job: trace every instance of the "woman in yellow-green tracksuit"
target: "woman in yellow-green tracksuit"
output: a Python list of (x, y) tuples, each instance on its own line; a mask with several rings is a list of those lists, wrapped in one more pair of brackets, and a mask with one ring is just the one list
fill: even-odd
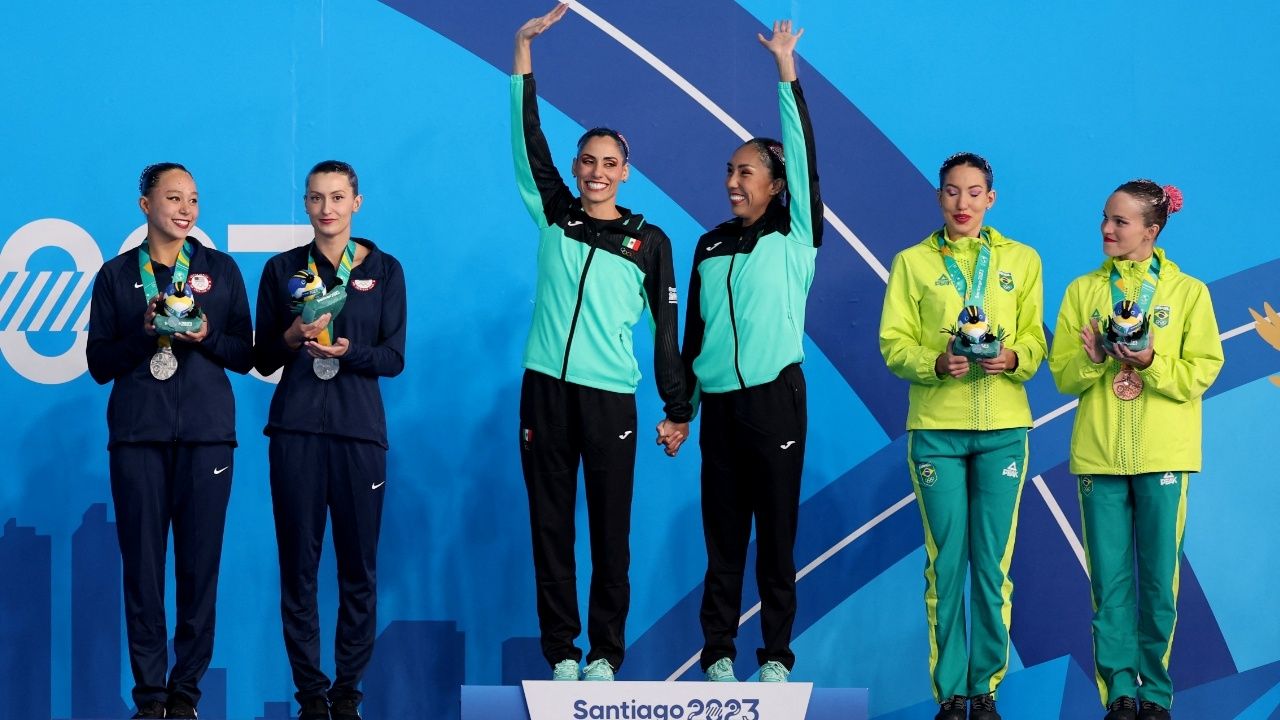
[[(1070, 471), (1078, 476), (1084, 543), (1091, 581), (1096, 679), (1108, 720), (1166, 720), (1173, 696), (1168, 667), (1177, 615), (1176, 606), (1189, 474), (1201, 470), (1201, 398), (1219, 373), (1225, 359), (1209, 294), (1203, 282), (1185, 274), (1154, 245), (1170, 214), (1181, 208), (1181, 194), (1171, 186), (1162, 187), (1147, 179), (1122, 184), (1108, 199), (1101, 228), (1106, 259), (1099, 268), (1074, 280), (1066, 291), (1057, 323), (1050, 369), (1061, 392), (1081, 397), (1071, 439)], [(1134, 328), (1131, 341), (1120, 333), (1126, 327)], [(1135, 599), (1135, 553), (1139, 581)]]
[[(890, 371), (909, 382), (908, 465), (923, 521), (927, 554), (925, 603), (929, 628), (931, 685), (940, 707), (936, 720), (966, 720), (966, 699), (970, 700), (970, 720), (999, 720), (993, 696), (1008, 667), (1012, 583), (1009, 578), (1019, 502), (1026, 472), (1027, 433), (1033, 422), (1023, 384), (1033, 376), (1047, 352), (1042, 323), (1041, 263), (1035, 251), (982, 224), (986, 211), (995, 203), (991, 166), (980, 156), (961, 152), (942, 164), (938, 196), (945, 225), (920, 243), (899, 253), (893, 261), (881, 318), (880, 347)], [(972, 638), (967, 647), (963, 590), (969, 563), (973, 566), (971, 598)], [(966, 341), (943, 332), (954, 327), (985, 339), (985, 346), (969, 347)]]

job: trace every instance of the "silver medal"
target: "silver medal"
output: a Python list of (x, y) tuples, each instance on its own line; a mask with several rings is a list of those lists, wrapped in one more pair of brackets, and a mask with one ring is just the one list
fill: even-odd
[(313, 371), (318, 378), (325, 381), (330, 380), (337, 376), (339, 372), (339, 360), (336, 358), (313, 358)]
[(178, 362), (171, 348), (166, 347), (159, 350), (153, 354), (149, 364), (150, 373), (155, 379), (163, 381), (170, 379), (174, 376), (178, 368)]

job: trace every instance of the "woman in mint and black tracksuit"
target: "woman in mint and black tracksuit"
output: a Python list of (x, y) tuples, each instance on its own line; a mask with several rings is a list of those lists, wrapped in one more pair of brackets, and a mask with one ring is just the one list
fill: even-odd
[(581, 628), (577, 602), (574, 551), (577, 472), (581, 460), (585, 482), (593, 569), (587, 622), (590, 647), (583, 679), (610, 680), (623, 661), (629, 599), (629, 532), (637, 435), (635, 391), (640, 374), (632, 348), (632, 328), (648, 310), (655, 327), (655, 373), (666, 416), (658, 430), (668, 444), (683, 440), (691, 414), (678, 347), (678, 312), (669, 241), (661, 229), (616, 203), (617, 187), (629, 174), (627, 142), (617, 132), (600, 127), (587, 132), (579, 142), (572, 169), (580, 196), (576, 199), (555, 168), (540, 126), (529, 46), (535, 37), (562, 17), (568, 5), (560, 5), (545, 16), (530, 20), (517, 32), (511, 90), (513, 152), (519, 193), (539, 230), (537, 289), (532, 324), (525, 351), (520, 413), (521, 462), (528, 491), (542, 650), (555, 679), (578, 680), (581, 651), (573, 644)]
[[(144, 169), (140, 182), (140, 206), (147, 218), (147, 240), (104, 264), (94, 282), (87, 348), (88, 370), (99, 384), (112, 383), (108, 412), (110, 480), (122, 561), (129, 658), (135, 684), (132, 693), (138, 711), (134, 718), (194, 718), (201, 695), (199, 684), (213, 653), (217, 582), (236, 442), (234, 398), (226, 370), (243, 374), (251, 368), (252, 329), (244, 282), (232, 258), (187, 236), (196, 223), (199, 207), (195, 181), (182, 165), (163, 162)], [(162, 295), (191, 296), (202, 314), (201, 328), (168, 336), (156, 333), (155, 308)], [(170, 526), (173, 533), (177, 615), (173, 639), (174, 665), (169, 670), (165, 605), (165, 562)]]
[(757, 527), (757, 570), (764, 647), (756, 652), (762, 681), (785, 681), (795, 660), (789, 644), (796, 610), (794, 547), (807, 425), (805, 380), (800, 368), (806, 304), (822, 230), (822, 212), (812, 132), (802, 91), (796, 76), (793, 49), (803, 31), (793, 34), (790, 21), (775, 23), (771, 39), (758, 38), (777, 60), (783, 142), (758, 137), (742, 145), (730, 159), (726, 184), (734, 218), (702, 236), (695, 251), (683, 355), (695, 396), (701, 398), (702, 510), (708, 564), (700, 616), (704, 637), (701, 665), (709, 680), (732, 680), (744, 567), (753, 516)]

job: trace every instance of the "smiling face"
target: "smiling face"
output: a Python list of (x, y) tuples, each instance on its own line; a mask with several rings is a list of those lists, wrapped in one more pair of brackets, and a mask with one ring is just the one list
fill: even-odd
[(965, 163), (951, 168), (944, 176), (942, 186), (938, 192), (938, 198), (948, 237), (954, 239), (962, 237), (978, 237), (983, 225), (985, 214), (994, 204), (996, 197), (995, 191), (988, 187), (984, 171)]
[(1145, 225), (1144, 205), (1140, 200), (1123, 191), (1115, 191), (1109, 198), (1105, 206), (1101, 226), (1104, 253), (1109, 257), (1127, 260), (1144, 260), (1152, 254), (1153, 246), (1159, 231), (1159, 226), (1155, 224)]
[(304, 198), (305, 209), (318, 239), (322, 238), (346, 241), (351, 236), (351, 227), (352, 215), (358, 211), (362, 203), (362, 196), (356, 194), (347, 175), (340, 172), (317, 172), (308, 177), (306, 194)]
[(196, 185), (191, 175), (181, 169), (172, 169), (162, 173), (147, 193), (139, 199), (139, 207), (147, 217), (148, 239), (161, 243), (184, 240), (195, 225), (199, 215), (198, 195)]
[(780, 193), (785, 186), (785, 180), (772, 178), (770, 169), (757, 146), (752, 143), (747, 143), (738, 148), (727, 164), (725, 185), (730, 203), (732, 213), (737, 217), (742, 218), (747, 227), (762, 217), (772, 199)]
[(573, 163), (572, 171), (585, 212), (594, 217), (599, 213), (604, 220), (616, 217), (616, 197), (619, 184), (626, 181), (629, 175), (629, 165), (625, 161), (623, 152), (617, 140), (608, 136), (591, 136), (583, 144)]

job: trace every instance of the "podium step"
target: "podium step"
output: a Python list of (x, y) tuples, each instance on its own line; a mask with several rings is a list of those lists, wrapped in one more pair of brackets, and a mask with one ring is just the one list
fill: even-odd
[(712, 717), (721, 720), (868, 720), (868, 690), (864, 688), (815, 688), (809, 683), (767, 683), (643, 682), (621, 681), (611, 683), (527, 681), (521, 686), (487, 686), (465, 685), (461, 688), (461, 720), (705, 720)]

